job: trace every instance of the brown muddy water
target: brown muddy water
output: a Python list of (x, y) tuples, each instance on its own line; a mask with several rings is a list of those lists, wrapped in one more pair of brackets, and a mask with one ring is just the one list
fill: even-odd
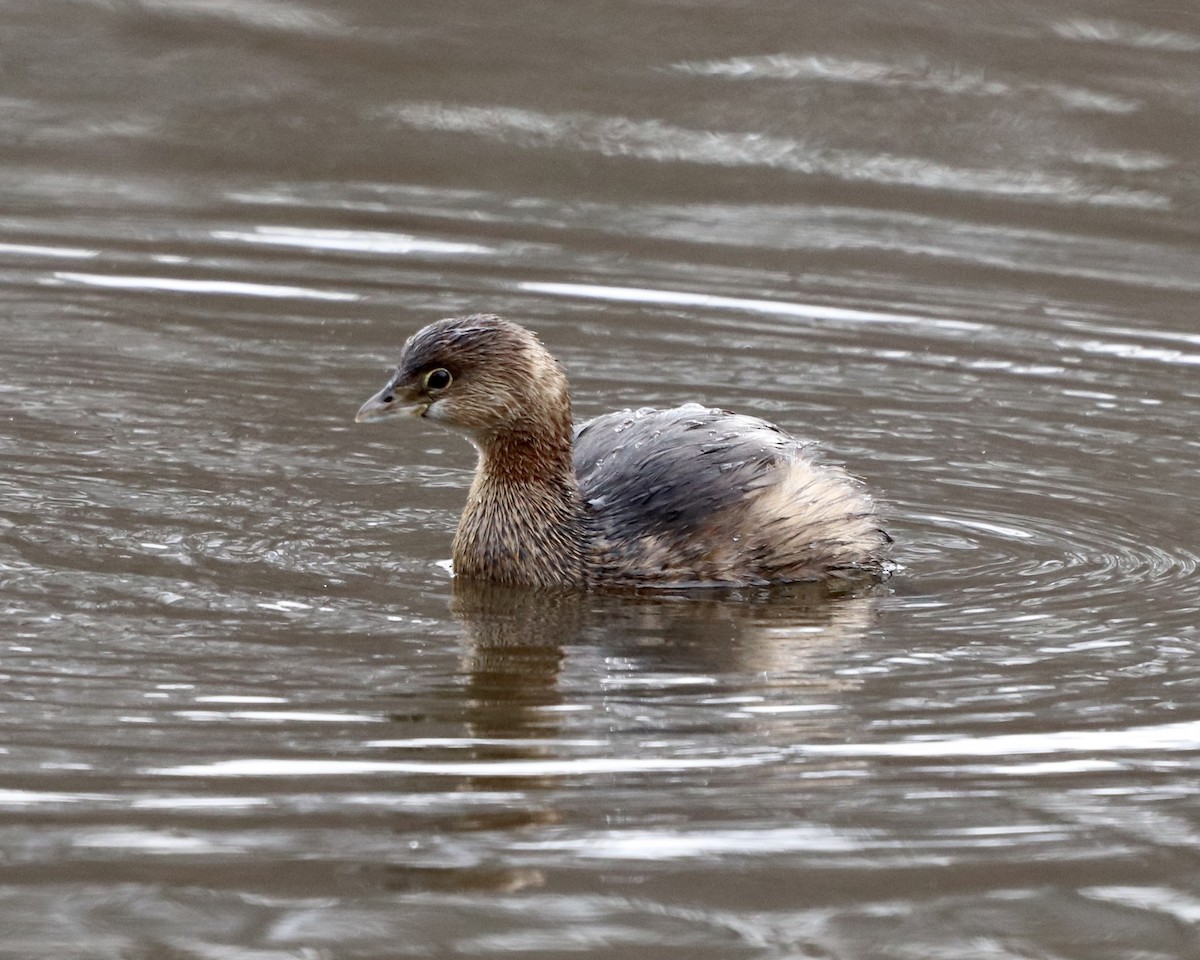
[[(1192, 960), (1200, 956), (1200, 531), (1195, 504), (1200, 396), (1200, 15), (1194, 6), (1088, 2), (446, 2), (227, 0), (0, 2), (0, 725), (0, 957), (24, 960), (256, 960), (474, 956), (822, 960)], [(493, 310), (531, 325), (569, 368), (579, 414), (693, 400), (758, 414), (822, 443), (885, 503), (903, 570), (880, 592), (836, 599), (803, 589), (618, 596), (452, 588), (446, 558), (474, 459), (465, 441), (417, 422), (358, 427), (351, 420), (413, 329), (442, 315)]]

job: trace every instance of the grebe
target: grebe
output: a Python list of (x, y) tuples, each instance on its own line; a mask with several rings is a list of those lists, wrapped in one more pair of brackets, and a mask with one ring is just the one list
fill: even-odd
[(689, 403), (672, 409), (625, 410), (573, 426), (567, 379), (560, 364), (528, 329), (493, 315), (480, 314), (434, 321), (405, 342), (396, 374), (357, 412), (358, 423), (405, 415), (420, 416), (467, 435), (479, 452), (478, 465), (452, 547), (455, 577), (542, 586), (644, 585), (649, 586), (741, 585), (886, 577), (888, 536), (880, 527), (873, 502), (842, 469), (813, 461), (811, 449), (764, 420)]

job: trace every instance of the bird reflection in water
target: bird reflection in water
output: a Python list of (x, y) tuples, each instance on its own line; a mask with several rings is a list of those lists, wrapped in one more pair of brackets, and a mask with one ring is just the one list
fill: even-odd
[[(572, 788), (595, 777), (646, 776), (622, 770), (622, 758), (639, 760), (645, 734), (637, 719), (648, 713), (662, 717), (675, 698), (684, 697), (692, 721), (700, 710), (709, 735), (727, 725), (733, 751), (747, 742), (747, 716), (728, 706), (728, 700), (769, 698), (771, 708), (796, 709), (794, 719), (764, 718), (762, 736), (777, 742), (783, 729), (792, 744), (836, 737), (843, 700), (862, 682), (837, 670), (859, 646), (872, 621), (880, 588), (838, 593), (821, 584), (794, 584), (786, 587), (616, 593), (534, 589), (456, 580), (451, 608), (464, 630), (462, 721), (466, 734), (455, 758), (480, 766), (481, 774), (464, 773), (457, 789), (497, 795), (496, 802), (446, 817), (443, 832), (502, 831), (531, 843), (542, 830), (574, 819)], [(510, 891), (547, 882), (537, 868), (500, 868), (475, 866), (440, 869), (393, 867), (390, 886), (401, 888)], [(597, 737), (597, 714), (603, 714), (604, 739)], [(668, 722), (653, 739), (671, 737)], [(614, 768), (598, 775), (594, 761)]]

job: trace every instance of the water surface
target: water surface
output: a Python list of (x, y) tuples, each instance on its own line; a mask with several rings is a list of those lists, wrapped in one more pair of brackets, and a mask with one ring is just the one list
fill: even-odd
[[(1136, 960), (1200, 957), (1200, 710), (1197, 461), (1200, 260), (1196, 152), (1200, 25), (1191, 11), (1115, 4), (641, 3), (80, 2), (3, 5), (4, 159), (0, 169), (0, 610), (0, 956), (27, 959), (444, 956)], [(356, 428), (351, 419), (412, 331), (434, 318), (483, 309), (530, 324), (569, 369), (578, 414), (695, 400), (762, 415), (820, 444), (880, 496), (903, 568), (885, 589), (836, 599), (809, 588), (616, 596), (454, 588), (445, 559), (473, 464), (467, 443), (419, 422)]]

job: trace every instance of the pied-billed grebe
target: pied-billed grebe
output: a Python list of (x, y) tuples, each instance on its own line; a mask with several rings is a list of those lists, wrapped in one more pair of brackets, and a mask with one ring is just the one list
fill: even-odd
[(357, 413), (359, 423), (405, 414), (424, 417), (466, 434), (479, 451), (478, 466), (453, 544), (454, 575), (514, 584), (555, 585), (643, 584), (647, 585), (752, 584), (884, 575), (888, 536), (879, 527), (871, 501), (842, 470), (813, 462), (809, 449), (766, 421), (691, 404), (664, 410), (645, 409), (612, 413), (573, 427), (567, 379), (560, 365), (529, 330), (493, 315), (475, 315), (432, 322), (405, 342), (396, 374)]

